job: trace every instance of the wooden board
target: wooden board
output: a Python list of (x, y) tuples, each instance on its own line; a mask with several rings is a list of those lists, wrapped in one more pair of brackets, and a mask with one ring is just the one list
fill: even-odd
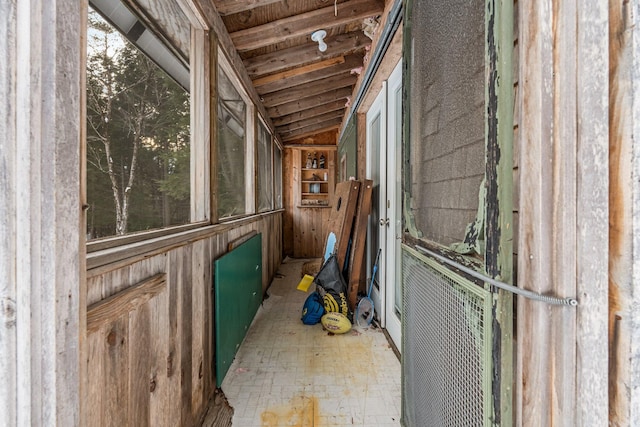
[[(334, 195), (331, 202), (331, 212), (329, 218), (328, 230), (324, 240), (332, 231), (336, 237), (335, 251), (340, 269), (343, 268), (357, 205), (359, 191), (361, 183), (357, 181), (346, 181), (337, 184)], [(322, 252), (323, 254), (326, 249), (326, 245)]]
[(366, 277), (362, 275), (365, 257), (366, 239), (368, 219), (371, 209), (373, 182), (372, 180), (364, 180), (361, 184), (361, 189), (359, 193), (352, 238), (352, 248), (350, 254), (349, 261), (348, 302), (350, 310), (355, 310), (357, 299), (358, 290), (361, 284), (365, 285)]

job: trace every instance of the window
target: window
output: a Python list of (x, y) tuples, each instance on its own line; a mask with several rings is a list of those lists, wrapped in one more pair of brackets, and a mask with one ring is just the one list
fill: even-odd
[[(124, 235), (128, 233), (188, 223), (190, 219), (190, 101), (188, 89), (189, 70), (162, 42), (142, 26), (130, 12), (120, 4), (120, 17), (124, 16), (136, 28), (138, 39), (144, 39), (147, 48), (144, 53), (118, 31), (115, 25), (105, 19), (93, 9), (89, 11), (87, 44), (87, 137), (86, 146), (88, 215), (87, 220), (87, 239)], [(171, 75), (159, 67), (157, 63), (172, 69)]]
[(258, 186), (258, 212), (263, 212), (273, 210), (274, 205), (273, 200), (274, 195), (273, 178), (274, 167), (273, 166), (273, 147), (271, 135), (264, 124), (260, 121), (258, 133)]
[(275, 183), (274, 187), (275, 195), (275, 209), (282, 209), (283, 205), (282, 190), (282, 151), (280, 147), (274, 144), (274, 175)]
[(253, 212), (253, 155), (252, 144), (247, 143), (253, 138), (246, 131), (252, 127), (248, 125), (250, 115), (249, 104), (244, 94), (238, 91), (239, 84), (235, 80), (222, 54), (219, 54), (220, 61), (218, 69), (218, 130), (216, 163), (217, 177), (217, 213), (219, 219), (229, 218)]

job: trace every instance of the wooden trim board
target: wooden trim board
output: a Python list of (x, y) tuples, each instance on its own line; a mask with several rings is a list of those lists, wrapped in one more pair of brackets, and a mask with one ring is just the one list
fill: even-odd
[(104, 325), (112, 322), (124, 314), (129, 312), (142, 305), (161, 292), (166, 288), (166, 273), (161, 273), (153, 276), (106, 299), (91, 305), (87, 310), (87, 334), (97, 331)]

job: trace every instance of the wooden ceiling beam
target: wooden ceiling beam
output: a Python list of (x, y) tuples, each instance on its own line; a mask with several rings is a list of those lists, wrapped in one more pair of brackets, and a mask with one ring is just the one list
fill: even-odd
[(341, 122), (342, 118), (338, 118), (328, 122), (326, 122), (313, 126), (296, 130), (291, 132), (287, 134), (280, 134), (282, 141), (289, 141), (314, 135), (336, 129), (339, 129)]
[(274, 126), (282, 126), (287, 124), (317, 116), (334, 111), (343, 110), (346, 108), (346, 99), (338, 99), (340, 100), (333, 101), (326, 104), (319, 105), (312, 108), (296, 112), (285, 116), (274, 118), (273, 122)]
[[(301, 75), (319, 71), (345, 62), (345, 58), (342, 56), (332, 58), (315, 63), (289, 70), (259, 78), (253, 81), (254, 87), (265, 86), (279, 81), (283, 81)], [(266, 92), (271, 92), (274, 90), (270, 90)]]
[(243, 61), (248, 74), (254, 80), (259, 77), (301, 67), (326, 59), (349, 55), (362, 50), (371, 45), (371, 40), (365, 36), (362, 31), (353, 32), (344, 34), (333, 37), (326, 52), (322, 53), (319, 52), (316, 45), (310, 43), (247, 59)]
[(305, 110), (340, 99), (344, 99), (352, 95), (352, 89), (348, 87), (322, 93), (321, 95), (303, 98), (298, 100), (267, 109), (268, 114), (272, 118), (284, 116), (300, 111)]
[(335, 12), (334, 5), (285, 18), (231, 33), (230, 35), (238, 51), (243, 52), (273, 45), (294, 37), (309, 36), (313, 32), (319, 29), (327, 29), (346, 24), (383, 13), (383, 5), (377, 0), (351, 0), (337, 5), (337, 16)]
[(302, 120), (278, 127), (276, 127), (277, 132), (283, 134), (287, 134), (293, 131), (311, 126), (316, 125), (339, 118), (343, 118), (343, 111), (334, 111), (322, 115)]
[(310, 71), (303, 74), (302, 73), (270, 82), (256, 88), (259, 94), (262, 95), (309, 83), (315, 81), (341, 74), (363, 66), (363, 55), (350, 55), (340, 63), (328, 67)]
[(305, 85), (300, 85), (289, 89), (271, 93), (262, 96), (262, 103), (268, 108), (294, 101), (304, 97), (309, 97), (319, 95), (325, 92), (355, 85), (357, 77), (346, 72), (340, 75), (330, 77), (326, 79), (315, 81)]
[(219, 15), (224, 16), (242, 12), (248, 10), (275, 3), (281, 2), (283, 0), (214, 0), (214, 3)]

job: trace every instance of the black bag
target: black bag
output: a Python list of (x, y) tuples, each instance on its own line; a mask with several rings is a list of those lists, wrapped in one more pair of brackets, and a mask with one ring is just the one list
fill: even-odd
[(346, 296), (347, 286), (341, 273), (336, 256), (332, 254), (323, 265), (314, 280), (317, 286), (317, 290), (323, 298), (325, 310), (328, 312), (338, 312), (346, 316), (350, 315), (349, 314), (348, 306)]

